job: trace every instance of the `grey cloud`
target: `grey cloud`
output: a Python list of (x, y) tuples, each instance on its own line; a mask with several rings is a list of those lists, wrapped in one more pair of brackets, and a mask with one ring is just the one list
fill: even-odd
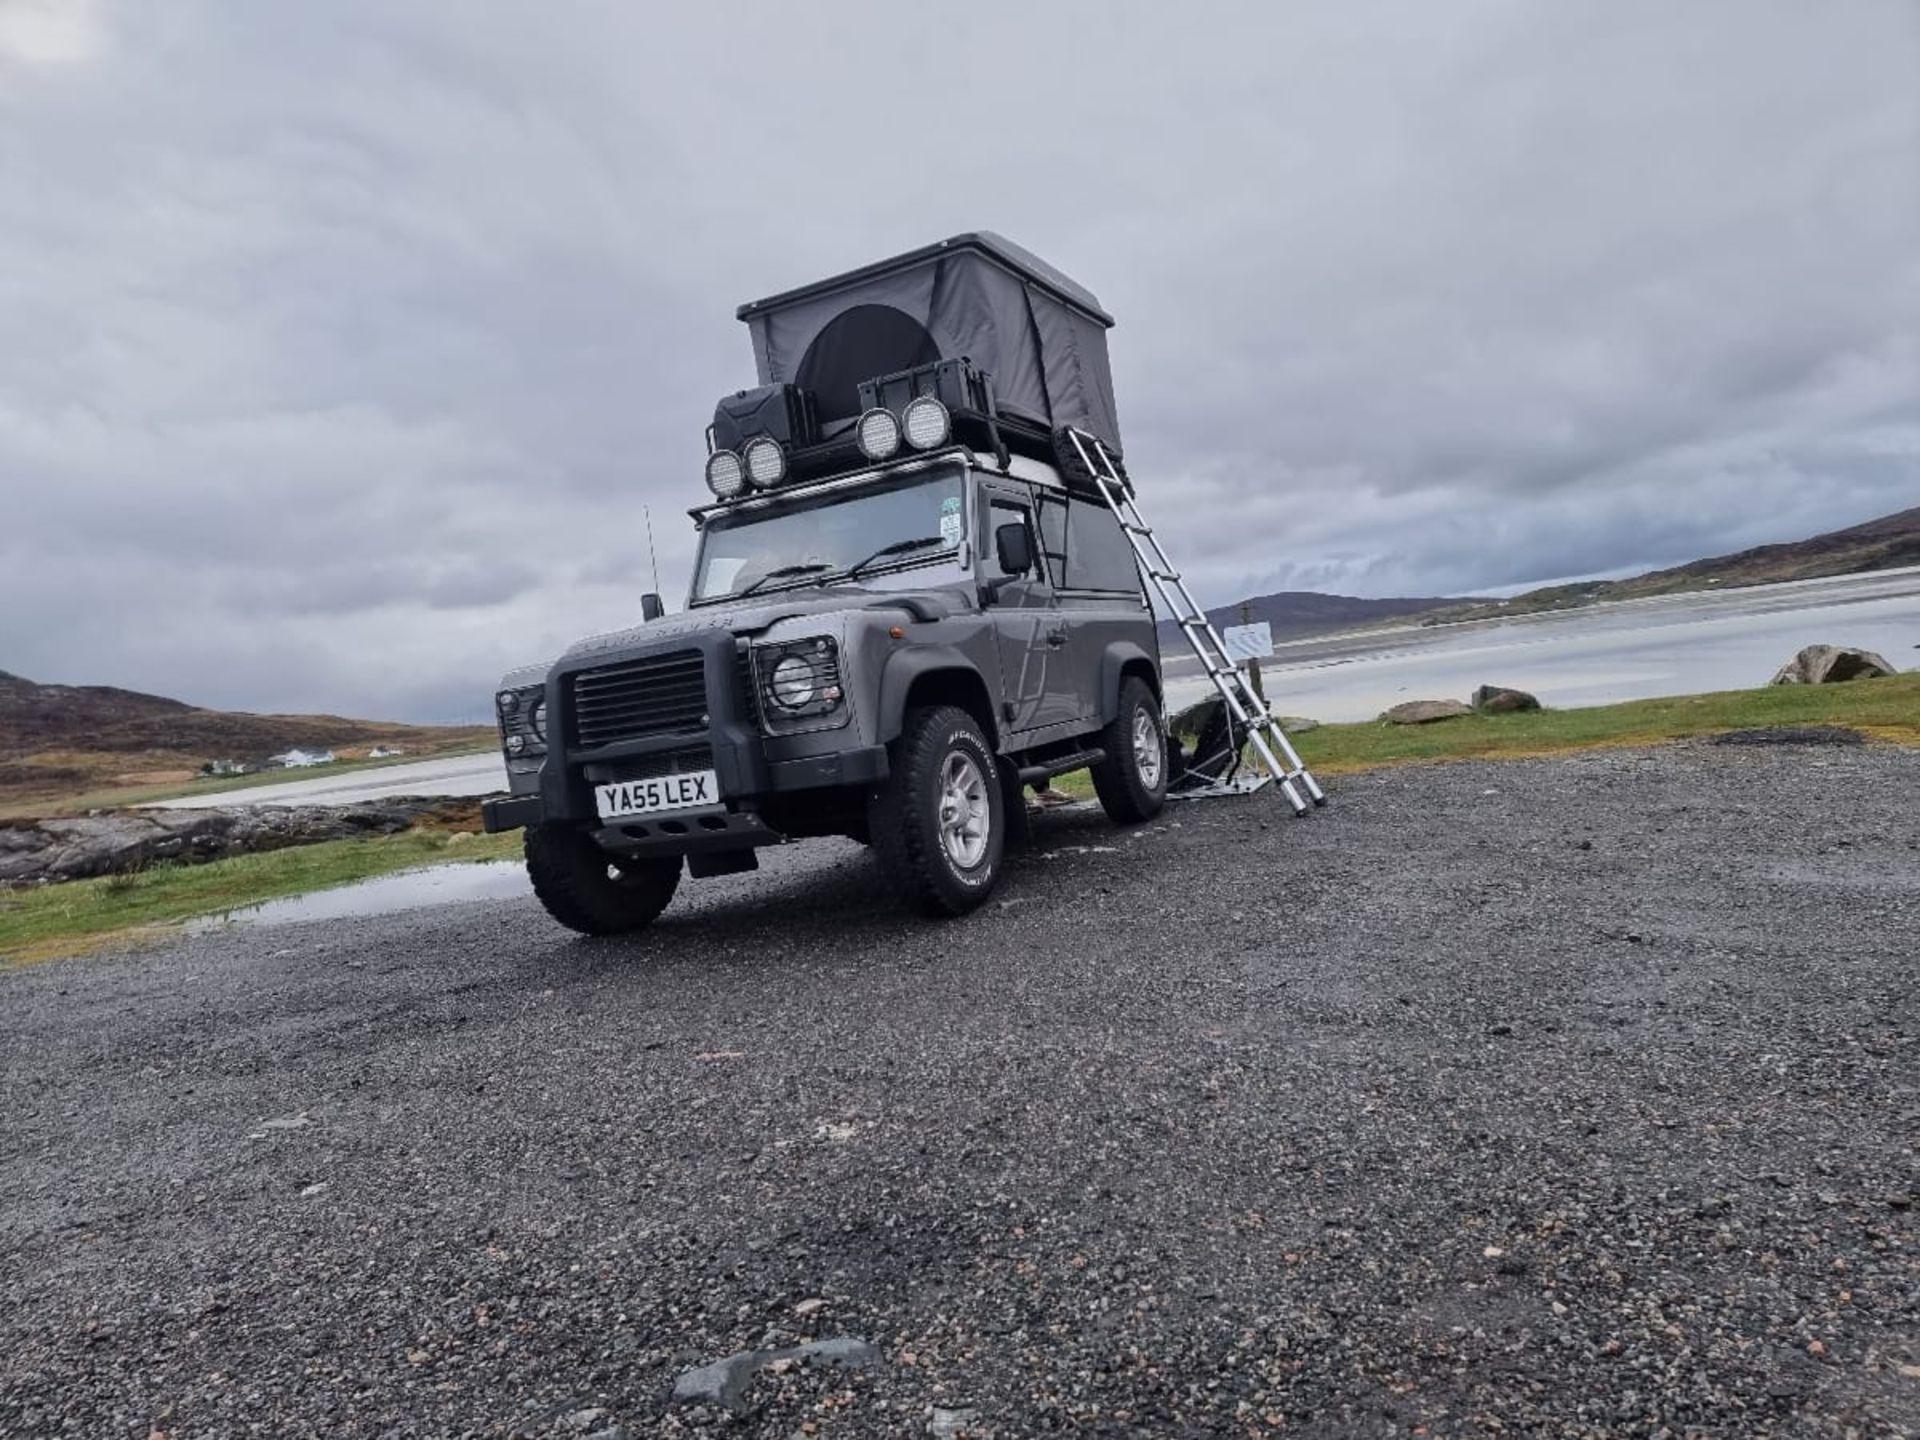
[(1829, 7), (1765, 4), (975, 5), (960, 24), (884, 6), (528, 7), (502, 4), (46, 5), (0, 0), (0, 582), (0, 666), (45, 678), (139, 685), (213, 703), (438, 717), (477, 713), (495, 672), (631, 618), (650, 579), (641, 507), (651, 506), (664, 583), (685, 584), (703, 428), (715, 397), (752, 379), (736, 302), (953, 231), (990, 224), (1084, 278), (1117, 314), (1113, 356), (1130, 461), (1209, 602), (1264, 588), (1325, 588), (1365, 594), (1459, 592), (1672, 560), (1830, 527), (1915, 502), (1920, 451), (1920, 17), (1899, 0)]

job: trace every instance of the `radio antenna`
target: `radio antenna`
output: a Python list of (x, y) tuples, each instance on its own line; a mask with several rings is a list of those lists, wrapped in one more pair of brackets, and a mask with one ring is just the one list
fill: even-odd
[(650, 506), (643, 504), (643, 508), (648, 540), (654, 593), (660, 593), (660, 586), (657, 559), (651, 522)]

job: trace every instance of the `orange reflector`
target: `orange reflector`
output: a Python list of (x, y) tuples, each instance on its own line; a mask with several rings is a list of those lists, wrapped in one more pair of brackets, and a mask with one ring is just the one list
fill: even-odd
[(905, 634), (904, 628), (897, 625), (890, 628), (889, 634), (892, 639), (899, 640), (904, 638)]

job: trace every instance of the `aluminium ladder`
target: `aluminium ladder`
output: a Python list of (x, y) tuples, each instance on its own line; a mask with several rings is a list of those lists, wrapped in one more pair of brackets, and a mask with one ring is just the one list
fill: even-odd
[(1228, 751), (1238, 751), (1232, 736), (1245, 733), (1267, 774), (1249, 785), (1235, 785), (1230, 778), (1239, 760), (1234, 753), (1231, 767), (1199, 794), (1251, 793), (1275, 781), (1297, 815), (1306, 813), (1309, 804), (1324, 805), (1325, 793), (1300, 759), (1278, 721), (1227, 652), (1224, 641), (1193, 596), (1136, 505), (1130, 482), (1121, 474), (1101, 441), (1087, 432), (1068, 427), (1065, 432), (1085, 470), (1120, 523), (1141, 564), (1220, 695), (1234, 723), (1228, 727)]

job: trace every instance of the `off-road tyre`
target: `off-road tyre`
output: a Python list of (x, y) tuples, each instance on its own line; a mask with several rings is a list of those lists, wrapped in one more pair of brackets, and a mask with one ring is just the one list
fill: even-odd
[(581, 830), (566, 825), (544, 824), (527, 828), (524, 843), (526, 864), (533, 890), (550, 915), (561, 924), (586, 936), (604, 936), (635, 932), (651, 924), (668, 907), (682, 876), (682, 859), (622, 859), (610, 855)]
[[(1006, 828), (1004, 791), (997, 762), (977, 720), (957, 706), (916, 707), (907, 712), (900, 737), (889, 747), (890, 775), (869, 801), (869, 826), (873, 848), (888, 879), (909, 907), (935, 917), (961, 915), (982, 903), (994, 887), (1002, 861)], [(968, 865), (954, 851), (970, 848), (972, 837), (948, 841), (943, 809), (953, 777), (964, 781), (968, 771), (978, 780), (979, 811), (969, 806), (964, 813), (986, 821), (977, 859)]]
[[(1120, 824), (1137, 824), (1155, 817), (1164, 804), (1171, 771), (1169, 745), (1158, 704), (1150, 687), (1138, 676), (1128, 676), (1121, 684), (1116, 716), (1101, 732), (1099, 743), (1108, 758), (1089, 768), (1096, 793), (1109, 818)], [(1142, 754), (1150, 747), (1153, 754)]]

